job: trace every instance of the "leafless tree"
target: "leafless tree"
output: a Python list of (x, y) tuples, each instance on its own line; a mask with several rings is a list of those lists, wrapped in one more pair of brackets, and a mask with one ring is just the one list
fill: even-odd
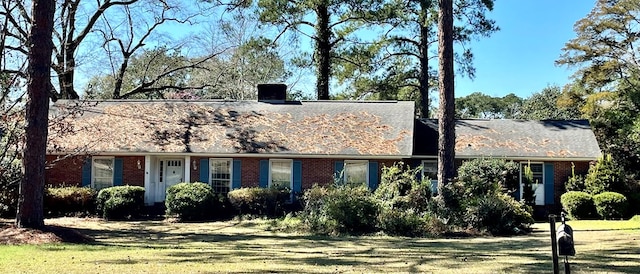
[[(112, 60), (113, 56), (101, 57), (100, 48), (108, 45), (113, 53), (119, 52), (121, 57), (113, 62), (119, 63), (117, 71), (124, 65), (126, 70), (126, 58), (141, 49), (150, 45), (166, 45), (172, 43), (173, 38), (165, 32), (176, 25), (192, 24), (208, 15), (211, 5), (195, 0), (188, 1), (170, 0), (99, 0), (95, 1), (69, 0), (57, 1), (53, 39), (55, 47), (53, 54), (54, 58), (52, 68), (56, 76), (50, 85), (58, 87), (52, 89), (51, 99), (80, 99), (80, 93), (76, 86), (76, 74), (82, 65), (89, 67), (91, 61), (101, 62), (105, 60)], [(26, 40), (29, 28), (33, 20), (26, 10), (34, 0), (2, 0), (2, 8), (0, 14), (5, 16), (7, 24), (7, 35), (9, 42), (6, 48), (17, 56), (26, 59)], [(132, 91), (114, 91), (114, 98), (126, 98), (128, 92), (133, 94), (147, 92), (147, 85)], [(173, 70), (191, 69), (197, 65), (175, 68)], [(158, 75), (159, 79), (167, 75)], [(119, 46), (111, 46), (119, 43)]]

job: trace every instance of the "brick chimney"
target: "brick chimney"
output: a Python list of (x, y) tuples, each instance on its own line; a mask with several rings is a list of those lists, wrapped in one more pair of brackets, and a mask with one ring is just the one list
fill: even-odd
[(257, 84), (258, 94), (258, 102), (277, 103), (284, 103), (286, 100), (286, 92), (287, 88), (286, 84), (278, 84)]

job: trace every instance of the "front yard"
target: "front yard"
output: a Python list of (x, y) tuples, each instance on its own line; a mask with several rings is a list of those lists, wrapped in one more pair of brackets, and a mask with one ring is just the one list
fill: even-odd
[[(353, 237), (329, 237), (277, 232), (270, 229), (272, 222), (263, 220), (202, 223), (173, 223), (164, 221), (108, 222), (96, 219), (60, 218), (47, 220), (47, 225), (70, 227), (93, 238), (95, 242), (87, 244), (0, 245), (0, 273), (207, 273), (230, 272), (325, 273), (395, 273), (399, 272), (448, 273), (548, 273), (552, 271), (549, 231), (549, 223), (534, 224), (534, 233), (525, 236), (436, 239), (377, 236)], [(573, 273), (637, 273), (640, 269), (640, 220), (630, 221), (573, 221), (577, 256), (570, 258)], [(0, 241), (9, 236), (0, 232)]]

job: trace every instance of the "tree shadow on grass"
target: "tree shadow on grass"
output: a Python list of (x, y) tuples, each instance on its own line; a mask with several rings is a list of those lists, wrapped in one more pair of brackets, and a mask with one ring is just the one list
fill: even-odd
[[(167, 250), (162, 255), (150, 260), (161, 263), (185, 263), (246, 262), (250, 267), (270, 263), (276, 265), (293, 265), (316, 266), (320, 269), (342, 269), (352, 265), (356, 271), (377, 272), (388, 272), (390, 268), (395, 271), (412, 273), (443, 269), (467, 269), (474, 266), (484, 266), (488, 264), (499, 272), (548, 273), (552, 271), (550, 239), (546, 231), (537, 231), (528, 235), (512, 237), (485, 237), (454, 239), (436, 239), (368, 236), (360, 237), (338, 237), (242, 231), (239, 223), (213, 224), (210, 230), (203, 231), (203, 227), (187, 230), (160, 222), (137, 222), (122, 228), (112, 228), (107, 222), (104, 227), (75, 229), (80, 233), (96, 240), (85, 245), (88, 251), (114, 248), (143, 248)], [(622, 264), (623, 260), (638, 259), (640, 252), (637, 241), (631, 241), (592, 252), (580, 251), (580, 245), (576, 245), (578, 253), (576, 257), (570, 258), (573, 272), (603, 272), (638, 273), (637, 264)], [(137, 263), (128, 259), (106, 259), (103, 263), (120, 264)], [(285, 269), (273, 269), (279, 273), (291, 271)], [(249, 266), (246, 272), (254, 272)], [(263, 268), (254, 271), (264, 272)], [(237, 226), (237, 233), (232, 229)]]
[(50, 232), (54, 234), (62, 240), (62, 242), (68, 243), (81, 244), (90, 244), (96, 242), (93, 238), (75, 229), (61, 226), (53, 225), (48, 225), (42, 230), (45, 232)]

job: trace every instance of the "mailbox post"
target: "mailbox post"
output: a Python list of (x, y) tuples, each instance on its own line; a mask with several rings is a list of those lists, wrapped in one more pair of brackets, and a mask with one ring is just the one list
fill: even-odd
[(553, 259), (553, 263), (554, 273), (559, 273), (558, 259), (558, 255), (564, 256), (564, 265), (565, 273), (570, 273), (570, 265), (568, 260), (568, 256), (575, 256), (575, 250), (573, 238), (573, 229), (566, 222), (565, 217), (565, 213), (562, 213), (561, 216), (562, 225), (558, 227), (556, 233), (555, 222), (556, 215), (549, 215), (550, 224), (551, 228), (551, 236)]
[(555, 223), (556, 215), (550, 213), (549, 218), (550, 227), (551, 243), (552, 251), (553, 273), (555, 274), (559, 274), (559, 270), (558, 257), (556, 239), (556, 230)]

